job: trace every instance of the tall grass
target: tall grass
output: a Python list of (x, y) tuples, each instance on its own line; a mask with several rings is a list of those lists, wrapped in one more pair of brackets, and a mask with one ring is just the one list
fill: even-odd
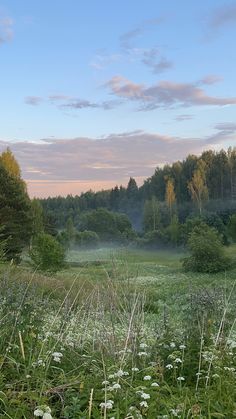
[(235, 300), (234, 287), (227, 296), (224, 291), (200, 289), (196, 292), (189, 290), (183, 307), (179, 307), (180, 316), (174, 320), (164, 304), (159, 304), (157, 311), (152, 299), (159, 299), (154, 286), (130, 279), (128, 266), (121, 277), (114, 259), (112, 269), (104, 271), (104, 280), (93, 281), (84, 276), (84, 269), (79, 270), (67, 287), (60, 280), (41, 276), (21, 268), (9, 267), (2, 268), (0, 319), (0, 417), (17, 418), (31, 418), (35, 415), (48, 419), (52, 418), (104, 418), (108, 419), (149, 418), (211, 418), (218, 417), (233, 418), (236, 414), (234, 393), (236, 366), (235, 316), (234, 309)]

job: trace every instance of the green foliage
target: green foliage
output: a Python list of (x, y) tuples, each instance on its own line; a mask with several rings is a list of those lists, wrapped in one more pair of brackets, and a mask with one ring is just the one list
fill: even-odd
[(89, 211), (83, 214), (80, 219), (79, 229), (82, 231), (93, 231), (98, 234), (101, 240), (120, 240), (124, 232), (132, 230), (132, 226), (127, 216), (123, 214), (114, 213), (103, 208), (99, 208), (101, 209)]
[(151, 231), (157, 231), (160, 226), (161, 216), (160, 211), (160, 207), (157, 199), (153, 196), (150, 200), (146, 200), (144, 205), (144, 209), (143, 220), (144, 229), (146, 232)]
[(41, 205), (39, 200), (34, 198), (31, 202), (32, 222), (32, 235), (33, 237), (40, 233), (44, 232), (44, 215), (42, 205)]
[(41, 233), (36, 236), (33, 243), (32, 247), (30, 251), (30, 256), (33, 266), (37, 269), (44, 272), (56, 272), (63, 268), (64, 266), (65, 255), (62, 247), (55, 238), (45, 233)]
[(10, 174), (0, 161), (0, 217), (2, 225), (4, 225), (4, 230), (2, 233), (3, 240), (7, 240), (6, 254), (6, 258), (10, 260), (12, 259), (19, 261), (22, 250), (29, 242), (32, 232), (32, 222), (31, 203), (26, 191), (25, 185), (23, 181), (17, 177)]
[(228, 225), (228, 231), (230, 236), (234, 243), (235, 241), (236, 243), (236, 214), (234, 214), (230, 217)]
[(218, 234), (216, 230), (210, 227), (203, 223), (201, 223), (193, 229), (188, 242), (188, 247), (190, 251), (191, 255), (183, 260), (183, 266), (186, 271), (190, 270), (191, 271), (213, 273), (229, 269), (230, 267), (230, 261), (228, 257), (226, 257), (222, 243)]
[(98, 246), (99, 242), (99, 237), (97, 233), (93, 231), (89, 231), (85, 230), (86, 231), (78, 232), (76, 233), (74, 242), (75, 246), (77, 246), (87, 248), (95, 248)]

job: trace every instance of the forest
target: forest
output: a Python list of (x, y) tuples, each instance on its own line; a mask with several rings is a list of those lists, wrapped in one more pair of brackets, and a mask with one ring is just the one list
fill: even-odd
[[(232, 217), (236, 210), (236, 149), (229, 148), (228, 150), (213, 151), (213, 150), (204, 151), (200, 156), (190, 155), (184, 160), (156, 169), (154, 174), (149, 178), (145, 180), (142, 186), (138, 187), (134, 178), (130, 178), (127, 187), (117, 185), (110, 190), (104, 190), (97, 192), (89, 191), (78, 196), (55, 197), (39, 200), (50, 223), (61, 234), (61, 240), (65, 242), (69, 240), (66, 234), (72, 237), (74, 228), (74, 243), (81, 243), (81, 233), (85, 231), (91, 231), (97, 235), (94, 239), (94, 242), (103, 241), (134, 242), (139, 245), (149, 244), (153, 246), (182, 245), (186, 243), (188, 233), (191, 225), (200, 218), (210, 226), (215, 227), (223, 237), (225, 244), (230, 240), (228, 232), (233, 223)], [(93, 237), (89, 242), (93, 242)]]

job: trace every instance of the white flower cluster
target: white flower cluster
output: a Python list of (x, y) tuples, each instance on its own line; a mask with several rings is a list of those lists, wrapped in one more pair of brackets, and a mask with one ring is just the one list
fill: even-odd
[(114, 401), (112, 400), (108, 400), (105, 402), (100, 403), (101, 410), (102, 409), (108, 409), (108, 410), (113, 408)]
[(53, 361), (60, 363), (61, 361), (61, 357), (62, 359), (63, 355), (61, 352), (54, 352), (52, 353)]
[(48, 406), (44, 405), (40, 406), (38, 406), (34, 411), (34, 416), (37, 417), (41, 417), (43, 419), (53, 419), (51, 415), (51, 410)]

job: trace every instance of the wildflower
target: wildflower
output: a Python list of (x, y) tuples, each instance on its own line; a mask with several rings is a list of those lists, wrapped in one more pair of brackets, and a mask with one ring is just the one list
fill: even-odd
[(149, 375), (145, 376), (144, 376), (143, 380), (148, 381), (149, 379), (150, 381), (152, 377)]
[(177, 363), (182, 363), (182, 360), (180, 358), (176, 358), (175, 361)]
[(140, 406), (146, 408), (148, 408), (148, 405), (146, 401), (142, 401), (141, 403), (140, 401)]
[(185, 381), (185, 378), (181, 376), (176, 379), (180, 382), (183, 381)]
[(42, 417), (44, 413), (43, 410), (42, 410), (38, 408), (34, 411), (34, 416), (38, 417)]
[(150, 399), (150, 395), (148, 393), (142, 392), (140, 396), (142, 397), (140, 398), (143, 398), (145, 400)]
[(182, 350), (186, 348), (187, 347), (183, 344), (182, 344), (178, 347)]
[(142, 343), (139, 345), (141, 349), (144, 349), (148, 347), (149, 346), (145, 343)]
[(61, 357), (62, 359), (63, 355), (61, 352), (54, 352), (53, 354), (52, 352), (53, 361), (60, 363), (61, 361)]
[(37, 407), (34, 411), (34, 416), (38, 417), (42, 417), (44, 419), (52, 419), (51, 413), (51, 409), (48, 406), (44, 405), (42, 406)]
[(110, 400), (108, 400), (105, 402), (100, 403), (100, 407), (103, 409), (112, 409), (113, 407), (114, 401)]
[(116, 376), (114, 374), (110, 374), (108, 377), (108, 379), (112, 379)]
[(170, 345), (171, 348), (175, 348), (176, 346), (174, 342), (171, 342)]
[(118, 390), (116, 389), (121, 389), (121, 385), (118, 383), (114, 383), (112, 387), (112, 389)]
[(173, 365), (171, 364), (167, 364), (166, 367), (168, 369), (172, 369), (173, 367)]
[(109, 381), (106, 380), (102, 382), (102, 385), (109, 385)]
[(121, 368), (119, 371), (118, 369), (118, 372), (114, 374), (114, 376), (119, 377), (125, 376), (129, 375), (129, 373), (125, 371), (124, 372)]
[(154, 381), (151, 385), (151, 387), (159, 387), (159, 384), (155, 382)]
[(140, 357), (149, 355), (148, 354), (148, 353), (144, 351), (142, 351), (138, 353), (139, 358)]
[(134, 372), (138, 372), (139, 370), (139, 368), (135, 367), (134, 366), (131, 370)]

